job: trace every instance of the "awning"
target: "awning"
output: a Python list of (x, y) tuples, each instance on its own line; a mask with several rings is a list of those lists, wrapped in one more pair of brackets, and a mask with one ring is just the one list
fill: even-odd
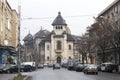
[(0, 51), (2, 51), (7, 50), (12, 56), (12, 54), (16, 54), (16, 51), (15, 47), (11, 46), (0, 46)]

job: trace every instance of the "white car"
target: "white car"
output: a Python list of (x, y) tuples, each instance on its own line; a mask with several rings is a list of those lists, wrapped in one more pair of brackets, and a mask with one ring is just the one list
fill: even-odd
[(61, 64), (58, 63), (54, 64), (54, 69), (60, 69), (60, 65)]

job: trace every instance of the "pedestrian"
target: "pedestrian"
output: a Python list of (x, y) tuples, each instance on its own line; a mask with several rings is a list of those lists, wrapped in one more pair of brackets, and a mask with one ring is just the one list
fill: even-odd
[(53, 71), (55, 68), (55, 64), (53, 64)]

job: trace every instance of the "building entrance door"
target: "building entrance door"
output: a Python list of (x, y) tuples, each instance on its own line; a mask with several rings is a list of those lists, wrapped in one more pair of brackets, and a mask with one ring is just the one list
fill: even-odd
[(61, 63), (61, 57), (59, 55), (57, 58), (57, 63)]

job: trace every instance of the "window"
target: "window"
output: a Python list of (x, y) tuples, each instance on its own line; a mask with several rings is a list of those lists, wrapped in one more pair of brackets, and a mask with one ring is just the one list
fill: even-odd
[(62, 25), (61, 28), (62, 29), (63, 29)]
[(47, 50), (49, 50), (49, 45), (47, 45)]
[(58, 26), (58, 29), (60, 29), (60, 26)]
[(69, 45), (69, 50), (71, 50), (71, 45)]
[(10, 31), (10, 19), (8, 17), (7, 22), (7, 27)]
[(54, 28), (58, 29), (63, 29), (63, 27), (59, 25)]
[(61, 41), (57, 41), (57, 49), (60, 50), (61, 50)]
[(48, 55), (47, 60), (49, 60), (49, 56)]
[(56, 28), (57, 30), (57, 25)]

